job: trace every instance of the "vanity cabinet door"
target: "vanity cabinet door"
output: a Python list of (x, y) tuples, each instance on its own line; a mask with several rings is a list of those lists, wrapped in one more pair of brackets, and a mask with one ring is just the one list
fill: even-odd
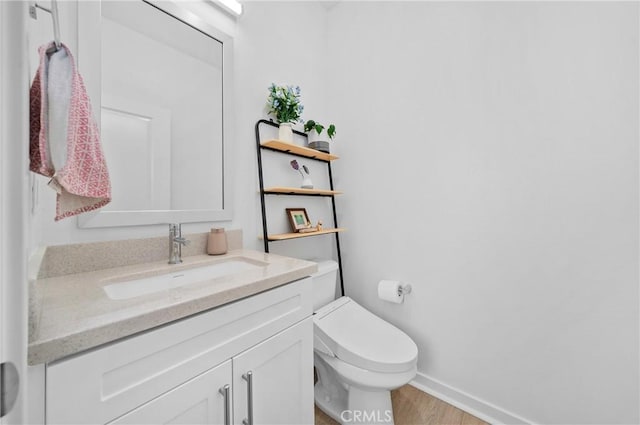
[[(157, 398), (141, 406), (110, 423), (110, 425), (139, 424), (231, 424), (231, 388), (232, 371), (231, 360), (230, 360), (190, 380)], [(227, 385), (228, 390), (226, 398), (223, 388)], [(226, 413), (229, 421), (224, 421)]]
[(247, 419), (252, 408), (254, 425), (270, 424), (314, 424), (313, 389), (313, 323), (311, 318), (307, 318), (233, 358), (234, 379), (234, 424), (243, 424), (243, 419)]

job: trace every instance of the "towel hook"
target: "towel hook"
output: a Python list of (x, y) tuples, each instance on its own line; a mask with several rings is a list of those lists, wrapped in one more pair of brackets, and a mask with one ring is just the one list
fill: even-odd
[(57, 51), (61, 48), (60, 37), (59, 22), (58, 13), (57, 0), (51, 0), (51, 9), (45, 7), (35, 2), (29, 5), (29, 13), (32, 19), (37, 20), (37, 8), (42, 10), (51, 14), (53, 23), (54, 39), (54, 43)]

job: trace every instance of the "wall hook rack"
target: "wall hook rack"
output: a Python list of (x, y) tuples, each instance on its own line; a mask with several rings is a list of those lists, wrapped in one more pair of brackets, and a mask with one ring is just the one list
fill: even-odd
[(32, 19), (38, 20), (37, 13), (37, 9), (40, 9), (46, 12), (51, 14), (53, 23), (54, 38), (54, 42), (57, 51), (61, 46), (60, 39), (59, 18), (57, 4), (57, 0), (51, 0), (51, 7), (50, 9), (35, 2), (31, 3), (29, 6), (29, 13)]

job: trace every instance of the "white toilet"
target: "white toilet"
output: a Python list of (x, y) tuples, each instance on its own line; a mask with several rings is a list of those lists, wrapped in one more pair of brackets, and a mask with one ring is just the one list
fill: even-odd
[(376, 423), (393, 424), (393, 418), (390, 391), (407, 383), (416, 375), (418, 348), (411, 338), (399, 329), (371, 313), (348, 297), (344, 296), (334, 300), (337, 280), (337, 263), (333, 261), (318, 262), (318, 272), (313, 276), (314, 306), (314, 362), (318, 378), (315, 388), (315, 404), (338, 423)]

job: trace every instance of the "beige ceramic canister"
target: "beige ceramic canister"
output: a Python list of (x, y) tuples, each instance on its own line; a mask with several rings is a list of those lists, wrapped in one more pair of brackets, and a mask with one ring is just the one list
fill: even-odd
[(208, 236), (207, 251), (209, 255), (218, 255), (225, 254), (228, 248), (227, 245), (227, 236), (224, 228), (212, 228)]

